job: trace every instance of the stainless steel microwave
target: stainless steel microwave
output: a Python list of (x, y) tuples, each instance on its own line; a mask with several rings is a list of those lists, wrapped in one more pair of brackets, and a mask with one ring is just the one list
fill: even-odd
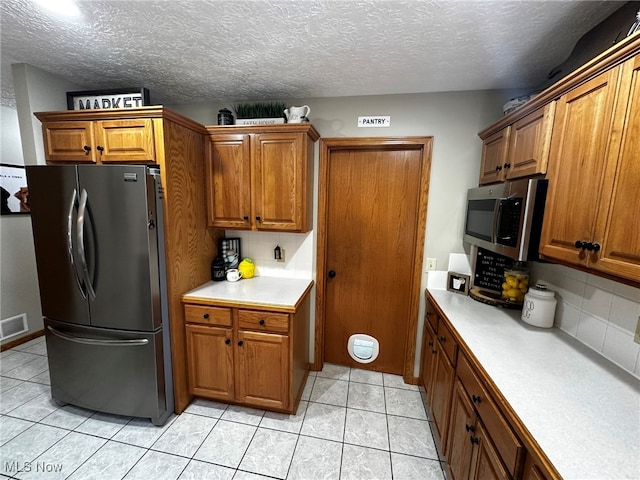
[(544, 179), (523, 179), (469, 189), (467, 195), (464, 241), (519, 261), (533, 260), (537, 259), (548, 181)]

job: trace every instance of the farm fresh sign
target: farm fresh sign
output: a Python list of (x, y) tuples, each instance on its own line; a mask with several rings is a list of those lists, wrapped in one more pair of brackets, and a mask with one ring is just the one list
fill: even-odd
[(149, 105), (149, 92), (146, 88), (136, 89), (127, 89), (92, 91), (67, 92), (67, 106), (69, 110), (86, 110), (109, 109), (121, 109), (141, 107)]

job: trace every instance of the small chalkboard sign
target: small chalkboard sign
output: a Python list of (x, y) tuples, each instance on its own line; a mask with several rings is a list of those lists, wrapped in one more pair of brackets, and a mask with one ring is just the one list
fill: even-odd
[(490, 290), (501, 291), (504, 280), (504, 271), (509, 270), (513, 268), (514, 260), (508, 257), (503, 256), (478, 247), (475, 262), (474, 286)]

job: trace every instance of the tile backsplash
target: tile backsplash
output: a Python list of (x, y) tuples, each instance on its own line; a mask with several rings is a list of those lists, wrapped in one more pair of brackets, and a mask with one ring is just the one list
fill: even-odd
[[(315, 248), (312, 231), (305, 234), (288, 233), (262, 232), (227, 230), (225, 234), (226, 238), (241, 238), (241, 251), (242, 257), (250, 257), (256, 265), (256, 275), (278, 277), (314, 279), (314, 267)], [(274, 257), (274, 250), (277, 245), (281, 248), (282, 260), (276, 261)]]
[(532, 262), (529, 266), (531, 273), (531, 283), (540, 281), (548, 284), (549, 288), (555, 291), (558, 302), (555, 317), (555, 325), (640, 379), (640, 345), (634, 342), (634, 335), (640, 312), (640, 289), (560, 265)]

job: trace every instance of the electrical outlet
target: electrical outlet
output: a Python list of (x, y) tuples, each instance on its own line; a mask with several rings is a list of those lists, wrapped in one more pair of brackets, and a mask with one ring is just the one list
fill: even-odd
[(427, 258), (426, 272), (431, 271), (437, 270), (436, 269), (437, 259), (435, 258)]
[(635, 333), (634, 342), (640, 344), (640, 317), (639, 315)]

